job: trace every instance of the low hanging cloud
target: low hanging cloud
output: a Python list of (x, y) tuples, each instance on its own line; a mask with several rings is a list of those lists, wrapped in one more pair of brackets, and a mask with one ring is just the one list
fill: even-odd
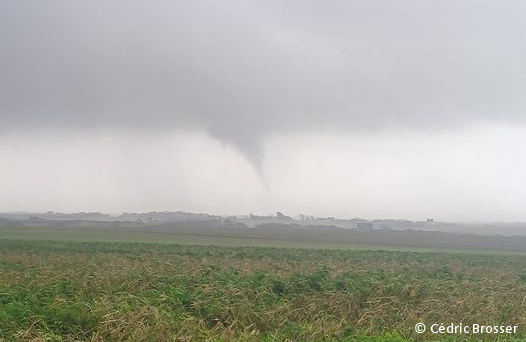
[(0, 3), (0, 115), (2, 129), (16, 132), (35, 129), (86, 130), (104, 128), (157, 132), (195, 129), (205, 131), (218, 140), (236, 147), (257, 169), (261, 168), (264, 140), (273, 135), (302, 132), (422, 129), (451, 129), (484, 122), (523, 124), (526, 105), (526, 42), (523, 36), (526, 24), (522, 17), (526, 4), (521, 1), (449, 0), (437, 1), (406, 0), (396, 1), (245, 1), (91, 0), (43, 0), (35, 2), (5, 0)]

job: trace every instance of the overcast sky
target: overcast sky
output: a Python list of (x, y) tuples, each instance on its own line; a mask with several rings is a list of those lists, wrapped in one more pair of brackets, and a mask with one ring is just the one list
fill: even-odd
[(225, 214), (268, 213), (278, 210), (293, 214), (374, 218), (427, 218), (469, 221), (526, 221), (526, 26), (524, 1), (448, 0), (279, 1), (145, 0), (2, 0), (0, 10), (0, 210), (115, 211), (183, 210)]

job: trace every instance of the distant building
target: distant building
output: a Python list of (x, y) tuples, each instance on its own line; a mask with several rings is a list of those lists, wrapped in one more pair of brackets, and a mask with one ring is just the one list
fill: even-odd
[(434, 225), (434, 219), (429, 219), (429, 217), (426, 221), (426, 225), (431, 226), (429, 225)]
[(292, 217), (285, 215), (283, 213), (278, 211), (277, 213), (276, 211), (276, 218), (280, 220), (292, 220)]

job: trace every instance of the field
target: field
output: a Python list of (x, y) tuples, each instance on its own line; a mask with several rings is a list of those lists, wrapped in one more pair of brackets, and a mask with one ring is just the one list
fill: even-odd
[[(39, 241), (2, 239), (0, 243), (0, 341), (328, 341), (519, 341), (526, 335), (526, 256), (492, 254), (296, 248), (176, 245), (148, 243)], [(414, 327), (417, 322), (432, 323), (454, 323), (492, 325), (515, 325), (519, 327), (516, 334), (451, 334), (415, 333)]]
[(157, 225), (146, 225), (130, 223), (113, 223), (53, 222), (46, 225), (25, 226), (19, 225), (0, 225), (0, 239), (76, 241), (81, 242), (143, 242), (163, 244), (180, 244), (236, 246), (311, 248), (318, 249), (370, 249), (417, 251), (441, 251), (479, 253), (503, 253), (526, 254), (526, 236), (487, 236), (468, 234), (455, 234), (442, 232), (410, 231), (353, 231), (346, 229), (285, 229), (281, 228), (267, 229), (243, 229), (227, 227), (215, 227), (189, 226), (173, 224)]

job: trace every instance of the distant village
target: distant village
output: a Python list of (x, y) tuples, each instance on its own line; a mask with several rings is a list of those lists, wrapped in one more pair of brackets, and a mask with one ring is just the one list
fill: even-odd
[(126, 212), (114, 215), (96, 212), (63, 213), (52, 211), (41, 213), (24, 212), (0, 213), (0, 227), (5, 226), (70, 225), (87, 226), (145, 226), (168, 225), (201, 228), (210, 228), (217, 227), (247, 229), (320, 229), (329, 230), (340, 229), (360, 231), (399, 231), (404, 230), (427, 231), (437, 231), (455, 233), (469, 233), (487, 235), (526, 235), (526, 223), (521, 222), (503, 223), (459, 223), (443, 222), (430, 218), (423, 220), (391, 219), (371, 219), (355, 218), (345, 219), (333, 217), (316, 217), (302, 214), (294, 217), (279, 211), (273, 214), (259, 215), (251, 213), (247, 215), (234, 215), (226, 216), (178, 211)]
[(61, 213), (52, 211), (42, 213), (0, 213), (0, 218), (4, 220), (19, 221), (31, 221), (36, 223), (40, 221), (83, 221), (106, 222), (132, 222), (144, 224), (161, 224), (181, 222), (206, 222), (221, 225), (229, 225), (248, 228), (264, 228), (270, 226), (280, 226), (299, 227), (318, 226), (333, 227), (345, 229), (368, 230), (389, 230), (418, 229), (435, 226), (435, 221), (431, 219), (420, 221), (385, 219), (368, 220), (359, 218), (343, 219), (332, 217), (317, 217), (300, 214), (296, 217), (289, 216), (279, 211), (274, 214), (262, 215), (251, 214), (243, 216), (224, 216), (178, 211), (169, 211), (134, 213), (125, 212), (118, 215), (112, 215), (96, 212)]
[(327, 230), (342, 229), (360, 231), (398, 231), (403, 230), (436, 231), (459, 233), (470, 233), (488, 235), (502, 234), (507, 235), (526, 235), (526, 223), (491, 223), (483, 224), (479, 223), (469, 224), (441, 222), (430, 218), (423, 220), (391, 219), (371, 219), (355, 218), (345, 219), (333, 217), (316, 217), (308, 215), (289, 216), (282, 212), (264, 215), (251, 213), (247, 215), (234, 215), (226, 216), (178, 211), (126, 212), (113, 215), (97, 212), (64, 213), (52, 211), (41, 213), (24, 212), (0, 213), (0, 226), (76, 225), (81, 226), (145, 226), (168, 225), (201, 228), (210, 228), (217, 227), (247, 229), (322, 229)]

